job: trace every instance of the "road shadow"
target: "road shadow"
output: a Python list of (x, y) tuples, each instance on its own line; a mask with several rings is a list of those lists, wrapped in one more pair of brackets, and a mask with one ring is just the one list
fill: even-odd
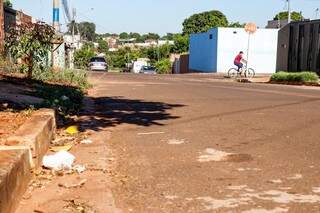
[[(183, 107), (186, 105), (178, 104), (172, 104), (161, 102), (154, 102), (142, 100), (134, 99), (128, 99), (124, 97), (103, 97), (95, 98), (87, 97), (85, 100), (87, 107), (85, 107), (83, 111), (80, 112), (80, 122), (78, 122), (81, 131), (89, 130), (100, 131), (104, 128), (109, 127), (114, 127), (123, 124), (128, 124), (140, 126), (153, 126), (151, 125), (164, 126), (163, 121), (181, 118), (178, 116), (174, 116), (168, 111), (179, 107)], [(88, 107), (88, 103), (92, 107)]]
[(8, 110), (17, 112), (29, 109), (50, 108), (56, 110), (58, 117), (58, 128), (64, 128), (74, 124), (78, 125), (81, 131), (89, 130), (100, 131), (107, 127), (114, 127), (123, 124), (128, 124), (140, 126), (163, 125), (163, 121), (175, 119), (180, 117), (172, 115), (169, 111), (176, 108), (185, 106), (181, 104), (176, 104), (133, 99), (129, 99), (124, 97), (86, 97), (84, 92), (75, 87), (56, 84), (51, 84), (40, 81), (8, 76), (2, 76), (0, 73), (0, 111)]
[(78, 113), (78, 109), (82, 107), (82, 100), (85, 94), (85, 93), (78, 88), (70, 85), (64, 85), (56, 83), (47, 83), (42, 81), (31, 79), (27, 79), (23, 77), (15, 77), (3, 75), (0, 74), (0, 111), (10, 110), (19, 112), (20, 111), (29, 109), (50, 108), (55, 110), (61, 115), (73, 115)]

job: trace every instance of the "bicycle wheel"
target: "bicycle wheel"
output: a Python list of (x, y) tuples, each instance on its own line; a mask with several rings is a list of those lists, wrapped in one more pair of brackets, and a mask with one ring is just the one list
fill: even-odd
[(246, 70), (245, 75), (246, 78), (253, 78), (255, 75), (255, 71), (251, 68), (250, 68)]
[(237, 69), (233, 68), (231, 68), (228, 72), (228, 77), (233, 78), (237, 77), (238, 73)]

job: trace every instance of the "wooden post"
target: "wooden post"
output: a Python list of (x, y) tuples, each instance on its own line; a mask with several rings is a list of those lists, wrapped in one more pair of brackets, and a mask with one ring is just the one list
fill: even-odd
[(4, 29), (4, 15), (3, 0), (0, 0), (0, 54), (3, 54), (4, 48), (4, 38), (5, 34)]

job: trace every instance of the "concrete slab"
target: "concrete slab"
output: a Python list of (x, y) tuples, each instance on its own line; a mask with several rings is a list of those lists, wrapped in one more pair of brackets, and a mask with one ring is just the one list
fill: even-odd
[(31, 167), (29, 159), (29, 154), (28, 150), (8, 150), (6, 151), (0, 151), (0, 213), (9, 213), (13, 212), (19, 203), (19, 201), (26, 190), (29, 182), (32, 176), (31, 171)]

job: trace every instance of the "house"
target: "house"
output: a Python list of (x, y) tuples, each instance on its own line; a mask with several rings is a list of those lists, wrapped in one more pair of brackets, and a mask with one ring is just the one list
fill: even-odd
[(278, 40), (277, 67), (277, 71), (312, 71), (316, 72), (320, 74), (320, 20), (304, 20), (306, 21), (293, 22), (282, 28), (279, 32)]
[[(233, 62), (236, 55), (241, 51), (247, 52), (249, 35), (244, 28), (214, 28), (204, 33), (192, 34), (190, 37), (190, 45), (189, 50), (190, 54), (189, 59), (189, 69), (196, 72), (205, 72), (212, 73), (219, 72), (226, 73), (230, 68), (234, 67)], [(258, 29), (256, 33), (250, 36), (249, 66), (253, 68), (258, 73), (274, 73), (276, 70), (277, 44), (278, 38), (278, 29)]]

